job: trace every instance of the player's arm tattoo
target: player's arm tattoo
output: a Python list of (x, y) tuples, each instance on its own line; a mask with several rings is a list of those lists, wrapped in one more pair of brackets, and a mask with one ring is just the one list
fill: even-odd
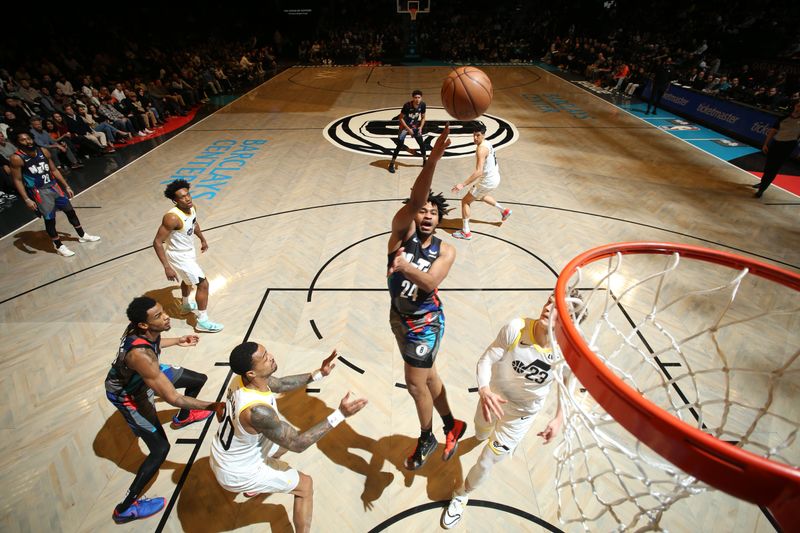
[(288, 392), (299, 388), (306, 385), (311, 382), (311, 373), (302, 374), (282, 377), (278, 378), (270, 375), (268, 383), (270, 389), (274, 392)]
[(251, 425), (273, 442), (294, 452), (302, 452), (322, 438), (332, 428), (326, 419), (307, 430), (301, 433), (289, 424), (281, 420), (275, 410), (266, 405), (258, 405), (251, 408), (250, 419)]

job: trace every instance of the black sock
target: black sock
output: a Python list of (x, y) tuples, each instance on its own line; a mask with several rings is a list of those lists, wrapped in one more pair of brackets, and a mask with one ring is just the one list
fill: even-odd
[(60, 248), (62, 245), (62, 241), (61, 243), (60, 239), (56, 239), (52, 241), (56, 249)]
[(420, 441), (429, 441), (432, 435), (432, 428), (430, 429), (421, 429), (420, 434)]
[(136, 499), (136, 494), (132, 494), (129, 491), (125, 498), (121, 503), (117, 505), (115, 509), (117, 513), (121, 513), (129, 508), (133, 503)]
[(441, 416), (442, 419), (444, 424), (444, 429), (445, 433), (449, 432), (454, 426), (455, 420), (454, 422), (454, 418), (451, 413), (450, 414), (444, 415)]
[(75, 229), (78, 234), (79, 237), (83, 237), (85, 234), (85, 232), (81, 226), (76, 226)]

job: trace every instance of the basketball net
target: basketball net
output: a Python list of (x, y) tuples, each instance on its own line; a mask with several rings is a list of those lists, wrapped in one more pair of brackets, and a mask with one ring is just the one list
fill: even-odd
[(416, 21), (417, 14), (418, 12), (418, 8), (413, 7), (409, 7), (409, 13), (412, 21)]
[[(668, 252), (626, 251), (603, 255), (608, 261), (589, 259), (569, 273), (564, 286), (558, 278), (562, 301), (573, 306), (571, 313), (559, 313), (549, 326), (556, 361), (555, 376), (564, 417), (563, 441), (555, 448), (559, 521), (566, 525), (581, 525), (585, 531), (638, 531), (661, 530), (677, 519), (677, 530), (701, 530), (692, 520), (693, 512), (664, 514), (672, 505), (713, 488), (697, 478), (713, 479), (702, 469), (730, 459), (707, 452), (690, 475), (657, 454), (610, 415), (572, 374), (587, 375), (576, 366), (586, 363), (572, 352), (574, 344), (559, 321), (575, 326), (585, 344), (615, 376), (638, 393), (627, 405), (652, 402), (671, 421), (653, 423), (673, 427), (684, 423), (733, 446), (717, 443), (741, 456), (744, 449), (757, 455), (752, 461), (760, 469), (778, 468), (788, 481), (783, 486), (771, 480), (767, 486), (773, 488), (796, 506), (800, 489), (800, 470), (787, 465), (800, 465), (800, 445), (797, 441), (800, 386), (800, 292), (796, 291), (800, 277), (792, 273), (795, 291), (751, 273), (748, 268), (732, 268)], [(713, 482), (718, 488), (763, 505), (758, 488), (737, 485), (756, 485), (756, 475), (751, 483)], [(610, 380), (600, 376), (603, 385), (590, 387), (606, 406), (616, 387), (604, 384)], [(626, 426), (647, 440), (637, 426), (648, 426), (648, 420), (660, 416), (635, 414)], [(678, 437), (666, 444), (681, 454), (689, 445)], [(580, 288), (583, 301), (568, 297), (572, 288)], [(736, 467), (751, 474), (743, 459)], [(776, 516), (787, 531), (789, 525)]]

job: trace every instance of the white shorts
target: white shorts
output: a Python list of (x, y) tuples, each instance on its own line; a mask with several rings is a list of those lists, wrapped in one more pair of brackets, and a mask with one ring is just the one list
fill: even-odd
[(194, 254), (174, 254), (166, 253), (167, 260), (170, 265), (177, 273), (179, 280), (189, 285), (197, 285), (202, 279), (206, 277), (203, 271), (199, 265)]
[(504, 415), (502, 419), (487, 423), (483, 417), (480, 401), (478, 403), (474, 420), (476, 437), (480, 440), (490, 438), (488, 445), (496, 454), (512, 454), (528, 433), (538, 413), (524, 414), (515, 411), (506, 404), (504, 408)]
[(299, 472), (283, 461), (267, 457), (263, 463), (255, 464), (253, 468), (245, 473), (239, 472), (235, 473), (226, 471), (220, 468), (212, 454), (210, 458), (210, 465), (220, 486), (231, 492), (290, 493), (299, 485)]
[(488, 184), (480, 183), (477, 185), (473, 186), (470, 192), (476, 200), (481, 200), (488, 194), (495, 190), (499, 185), (499, 181), (497, 182)]

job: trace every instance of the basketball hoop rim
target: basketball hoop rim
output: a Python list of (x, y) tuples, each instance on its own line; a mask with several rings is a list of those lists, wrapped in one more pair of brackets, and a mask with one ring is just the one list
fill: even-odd
[(580, 254), (567, 264), (558, 277), (555, 292), (556, 317), (554, 331), (564, 357), (581, 384), (614, 419), (650, 448), (689, 474), (715, 487), (739, 498), (768, 507), (777, 520), (785, 527), (800, 507), (800, 469), (770, 460), (722, 441), (684, 422), (647, 400), (610, 370), (586, 344), (571, 319), (561, 321), (560, 317), (569, 317), (570, 313), (566, 298), (569, 280), (579, 267), (618, 254), (657, 254), (666, 255), (678, 252), (681, 256), (741, 269), (746, 266), (752, 274), (800, 291), (800, 275), (765, 263), (725, 252), (690, 245), (660, 242), (623, 242), (600, 246)]

